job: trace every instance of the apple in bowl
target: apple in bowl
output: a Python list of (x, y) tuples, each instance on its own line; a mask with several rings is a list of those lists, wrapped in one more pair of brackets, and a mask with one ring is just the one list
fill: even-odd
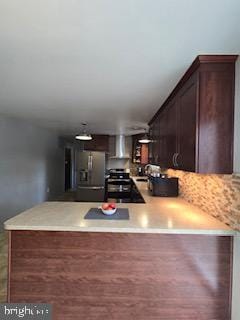
[(101, 209), (103, 213), (103, 214), (110, 215), (114, 214), (116, 212), (117, 208), (115, 203), (103, 203), (101, 207)]

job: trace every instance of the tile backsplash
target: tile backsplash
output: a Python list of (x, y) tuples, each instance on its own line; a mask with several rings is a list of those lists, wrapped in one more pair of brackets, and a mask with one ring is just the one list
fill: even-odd
[(169, 176), (174, 176), (179, 178), (179, 188), (180, 196), (189, 202), (199, 207), (208, 214), (210, 214), (235, 229), (240, 230), (240, 175), (235, 174), (231, 175), (220, 175), (212, 174), (210, 175), (193, 173), (177, 170), (168, 169), (167, 172)]

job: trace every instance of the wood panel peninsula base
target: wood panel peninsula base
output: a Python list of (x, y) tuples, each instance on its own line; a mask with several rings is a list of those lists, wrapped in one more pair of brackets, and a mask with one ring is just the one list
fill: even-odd
[(231, 320), (230, 314), (232, 255), (232, 236), (180, 234), (123, 233), (101, 232), (40, 231), (11, 230), (9, 234), (9, 269), (8, 302), (49, 303), (53, 304), (53, 320), (76, 320), (80, 319), (89, 320), (192, 320)]

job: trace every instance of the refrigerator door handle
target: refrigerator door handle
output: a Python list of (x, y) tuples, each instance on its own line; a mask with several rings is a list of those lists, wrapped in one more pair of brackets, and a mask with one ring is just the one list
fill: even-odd
[(104, 189), (104, 186), (100, 186), (98, 187), (93, 187), (90, 189), (95, 190), (100, 190)]
[(93, 168), (92, 163), (93, 159), (92, 161), (92, 157), (91, 153), (88, 157), (88, 167), (89, 181), (93, 180), (92, 179), (92, 170)]
[(92, 170), (91, 169), (91, 155), (89, 155), (88, 158), (88, 171)]
[(78, 189), (85, 189), (98, 190), (102, 190), (106, 187), (102, 186), (92, 186), (94, 187), (88, 186), (78, 186)]
[(93, 170), (93, 156), (92, 155), (88, 156), (90, 157), (90, 170)]

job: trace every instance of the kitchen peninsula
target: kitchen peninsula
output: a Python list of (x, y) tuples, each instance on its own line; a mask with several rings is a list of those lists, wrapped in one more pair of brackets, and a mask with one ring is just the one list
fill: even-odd
[(9, 232), (9, 273), (8, 302), (44, 302), (53, 304), (54, 320), (69, 319), (113, 319), (119, 320), (125, 319), (152, 320), (158, 319), (171, 320), (175, 319), (230, 320), (231, 308), (232, 242), (236, 232), (217, 220), (179, 198), (159, 198), (149, 196), (144, 182), (138, 182), (134, 180), (146, 203), (142, 204), (118, 204), (119, 208), (128, 207), (130, 216), (130, 220), (85, 220), (84, 216), (90, 208), (99, 205), (95, 203), (45, 202), (5, 222), (5, 227)]

